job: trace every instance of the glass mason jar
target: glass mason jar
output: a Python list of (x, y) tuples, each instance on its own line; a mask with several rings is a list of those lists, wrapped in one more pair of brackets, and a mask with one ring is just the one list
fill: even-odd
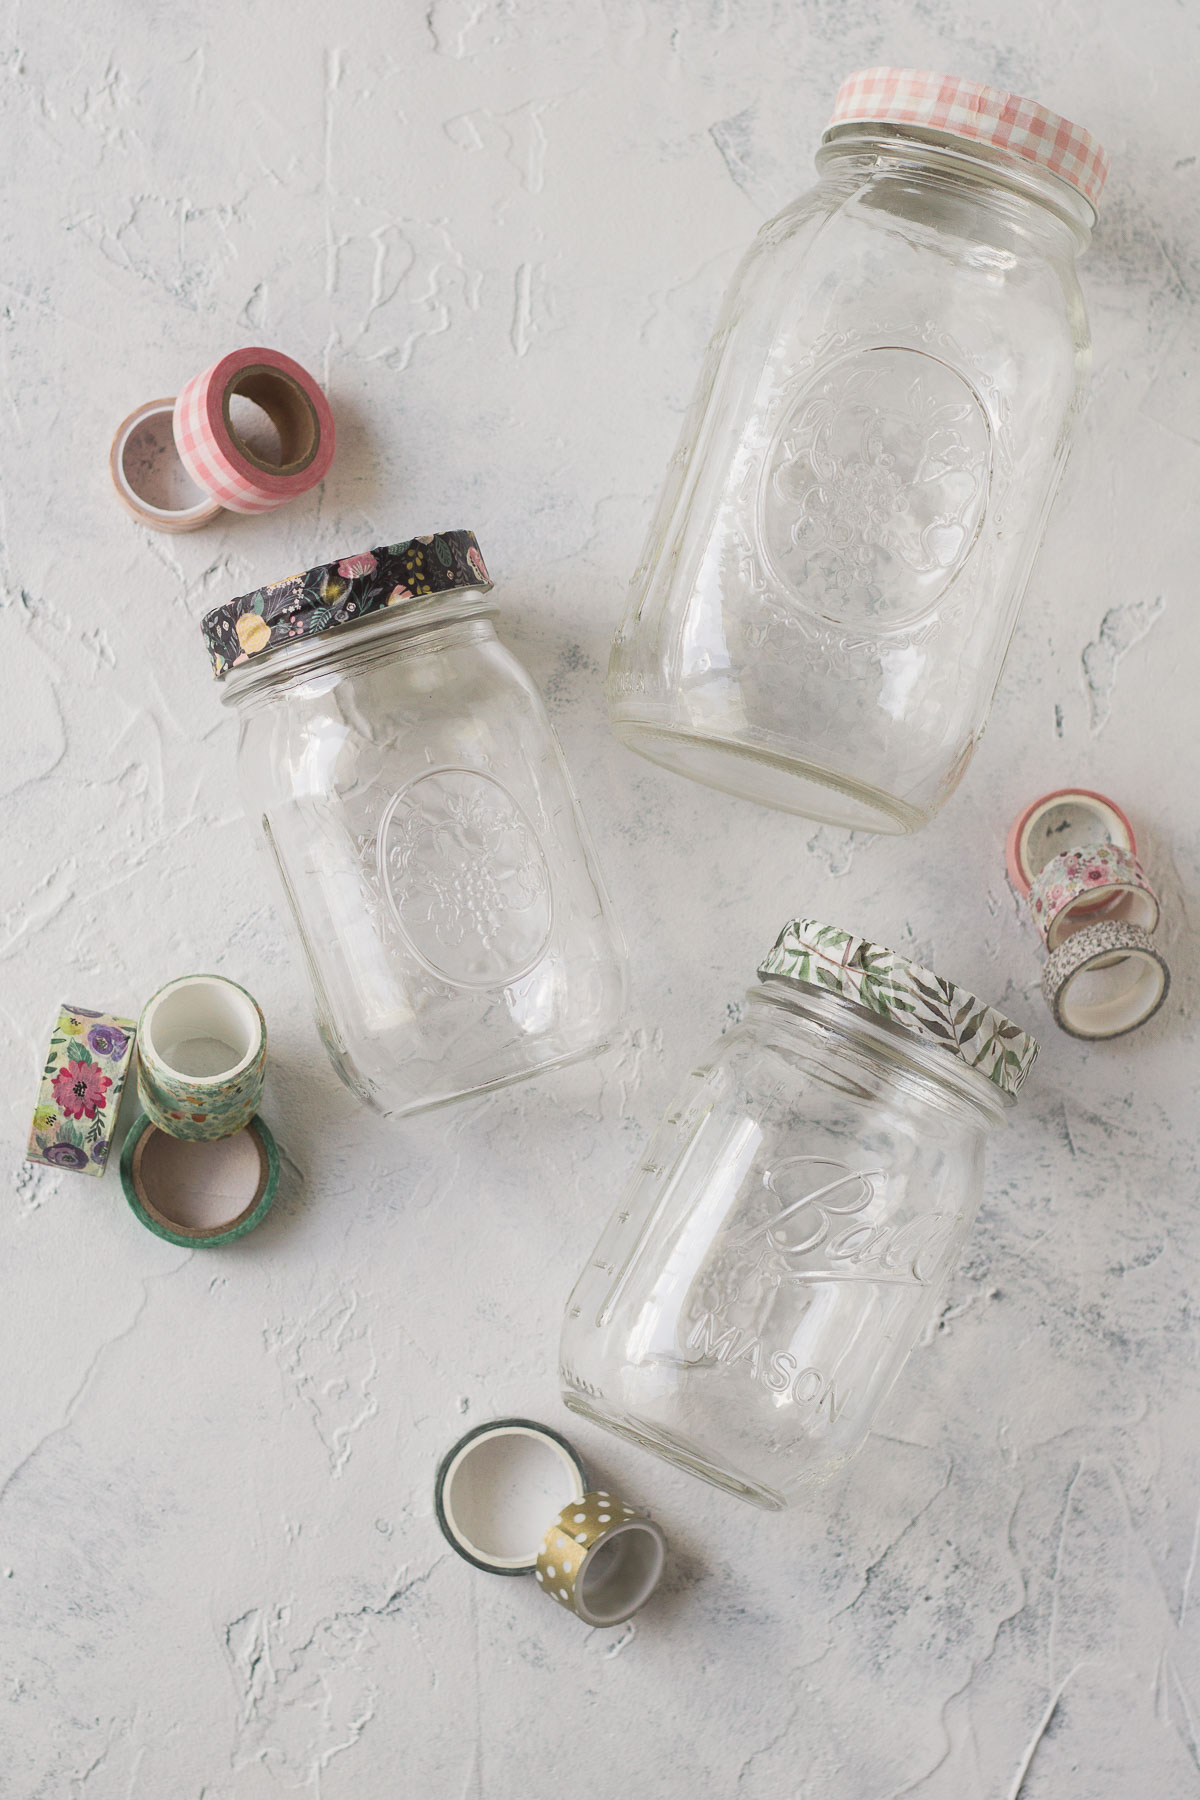
[(261, 825), (312, 981), (319, 1030), (336, 1071), (356, 1094), (385, 1114), (401, 1115), (525, 1077), (602, 1049), (625, 1010), (625, 953), (559, 746), (534, 683), (496, 636), (487, 572), (471, 532), (448, 532), (342, 559), (245, 596), (207, 615), (203, 631), (227, 700), (240, 711), (239, 774), (246, 814)]
[(982, 731), (1083, 396), (1091, 351), (1074, 259), (1087, 244), (1107, 161), (1087, 133), (1026, 100), (974, 84), (913, 71), (870, 70), (844, 83), (818, 157), (819, 185), (765, 226), (732, 280), (611, 655), (608, 692), (616, 735), (647, 758), (722, 790), (826, 822), (892, 834), (918, 830), (956, 787)]
[(860, 1447), (915, 1341), (937, 1306), (981, 1201), (985, 1135), (999, 1123), (1037, 1053), (1033, 1041), (991, 1008), (925, 969), (836, 928), (801, 919), (787, 926), (760, 969), (747, 1017), (702, 1059), (654, 1138), (568, 1304), (560, 1358), (565, 1405), (722, 1487), (768, 1508), (784, 1507), (804, 1484), (837, 1468)]

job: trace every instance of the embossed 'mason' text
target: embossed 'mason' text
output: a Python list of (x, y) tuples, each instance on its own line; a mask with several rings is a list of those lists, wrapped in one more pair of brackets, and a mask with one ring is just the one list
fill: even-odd
[(687, 1340), (687, 1349), (697, 1352), (694, 1362), (710, 1358), (729, 1368), (739, 1370), (768, 1390), (814, 1412), (827, 1408), (829, 1422), (834, 1423), (841, 1410), (841, 1399), (831, 1378), (815, 1367), (802, 1367), (789, 1352), (770, 1351), (758, 1336), (735, 1326), (728, 1326), (716, 1313), (706, 1312), (701, 1315)]

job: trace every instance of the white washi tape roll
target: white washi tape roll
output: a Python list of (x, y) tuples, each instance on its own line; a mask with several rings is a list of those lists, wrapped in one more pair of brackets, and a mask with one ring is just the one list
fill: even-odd
[(115, 490), (123, 506), (138, 522), (153, 530), (170, 534), (190, 532), (208, 524), (222, 512), (221, 503), (197, 485), (184, 466), (175, 443), (173, 430), (174, 398), (147, 401), (128, 416), (117, 429), (110, 451), (110, 472)]
[(1160, 1008), (1169, 990), (1171, 977), (1167, 962), (1146, 931), (1133, 923), (1105, 919), (1083, 926), (1051, 953), (1042, 975), (1043, 993), (1057, 1024), (1072, 1036), (1085, 1039), (1115, 1038), (1142, 1025)]

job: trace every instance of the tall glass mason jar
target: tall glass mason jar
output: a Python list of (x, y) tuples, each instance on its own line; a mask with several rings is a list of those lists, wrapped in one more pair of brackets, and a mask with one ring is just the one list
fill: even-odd
[(817, 159), (819, 184), (764, 227), (732, 280), (610, 658), (609, 695), (615, 733), (645, 757), (725, 791), (827, 822), (892, 834), (918, 830), (954, 790), (980, 737), (1083, 397), (1091, 349), (1075, 261), (1088, 242), (1108, 161), (1089, 134), (1026, 99), (919, 70), (874, 69), (852, 76), (841, 89)]
[(452, 531), (347, 557), (253, 592), (206, 615), (203, 633), (226, 700), (240, 711), (239, 777), (246, 813), (261, 826), (312, 982), (318, 1027), (334, 1068), (356, 1094), (385, 1114), (401, 1115), (516, 1080), (595, 1052), (607, 1043), (625, 1008), (625, 951), (555, 734), (529, 675), (496, 637), (490, 580), (472, 532)]
[(559, 1357), (565, 1404), (728, 1491), (771, 1509), (786, 1506), (805, 1484), (836, 1469), (860, 1447), (915, 1341), (936, 1308), (978, 1209), (984, 1178), (984, 1138), (1003, 1116), (1037, 1054), (1033, 1040), (975, 997), (891, 951), (812, 920), (789, 923), (761, 967), (746, 1018), (702, 1058), (654, 1137), (568, 1304)]

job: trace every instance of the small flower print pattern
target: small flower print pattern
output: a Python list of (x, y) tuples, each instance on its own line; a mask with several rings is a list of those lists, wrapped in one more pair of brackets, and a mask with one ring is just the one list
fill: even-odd
[(1006, 1093), (1017, 1093), (1039, 1052), (1035, 1041), (1007, 1018), (956, 985), (887, 948), (864, 941), (839, 928), (811, 920), (795, 920), (786, 927), (758, 970), (759, 978), (779, 977), (851, 1001), (955, 1056), (982, 1073)]
[(57, 1074), (53, 1083), (54, 1099), (66, 1117), (94, 1119), (97, 1109), (105, 1107), (105, 1092), (112, 1085), (110, 1077), (104, 1075), (93, 1062), (68, 1062)]
[(79, 1147), (65, 1142), (60, 1142), (48, 1147), (44, 1160), (52, 1166), (82, 1171), (88, 1164), (88, 1154)]
[(253, 591), (212, 610), (203, 621), (202, 630), (216, 676), (271, 649), (359, 619), (407, 600), (463, 589), (492, 585), (473, 532), (457, 529), (357, 553)]
[(90, 1049), (101, 1056), (110, 1057), (119, 1057), (123, 1055), (128, 1043), (128, 1035), (115, 1026), (109, 1025), (99, 1025), (91, 1028), (87, 1035), (87, 1041)]
[[(1120, 844), (1103, 843), (1067, 850), (1052, 858), (1033, 879), (1028, 897), (1031, 913), (1044, 941), (1048, 943), (1057, 920), (1072, 914), (1081, 899), (1102, 889), (1112, 889), (1115, 898), (1136, 891), (1146, 896), (1157, 922), (1158, 902), (1136, 858), (1129, 850)], [(1092, 916), (1089, 908), (1082, 917)]]
[(375, 573), (377, 568), (376, 558), (372, 552), (364, 552), (341, 560), (337, 566), (338, 574), (349, 579)]
[(79, 1007), (63, 1006), (59, 1012), (46, 1058), (26, 1156), (29, 1161), (57, 1168), (96, 1175), (104, 1173), (111, 1144), (107, 1123), (117, 1112), (133, 1046), (136, 1023)]

